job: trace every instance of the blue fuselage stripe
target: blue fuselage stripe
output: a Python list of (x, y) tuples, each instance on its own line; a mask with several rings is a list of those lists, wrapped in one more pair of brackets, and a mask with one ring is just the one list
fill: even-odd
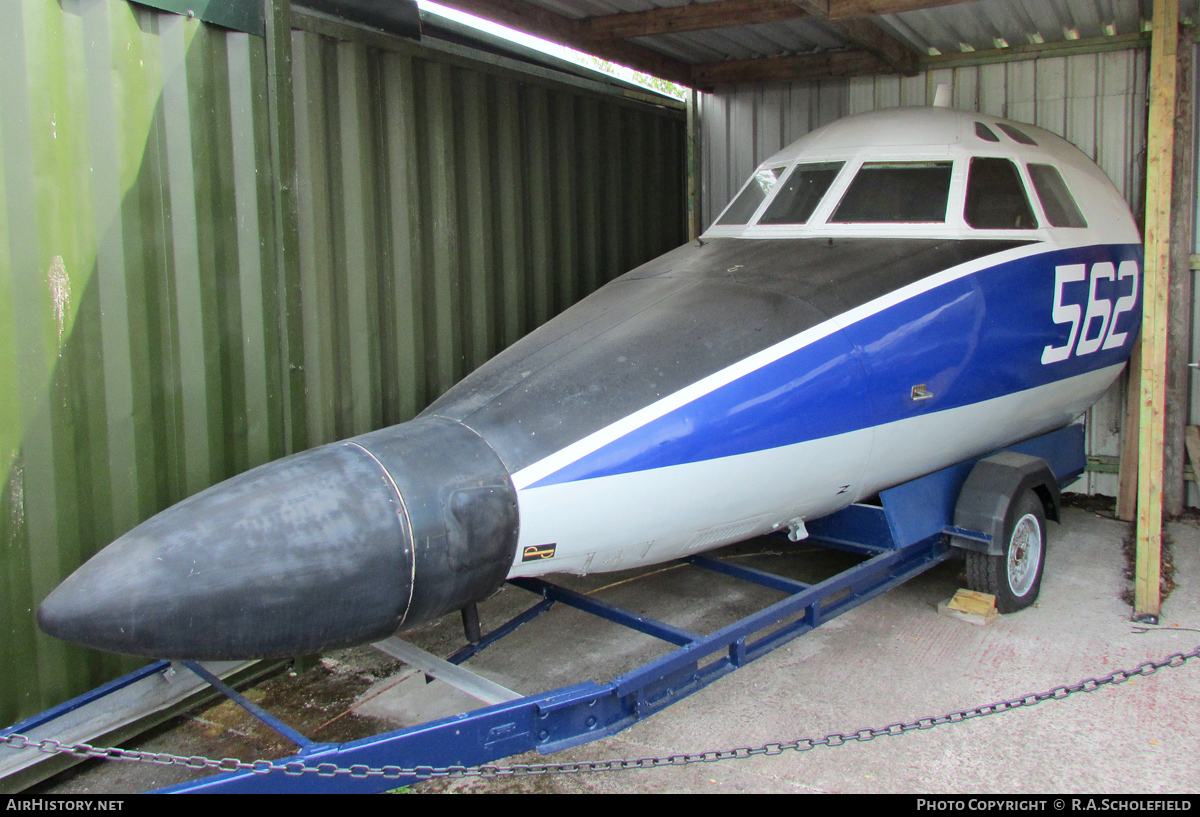
[[(634, 430), (538, 481), (534, 487), (676, 465), (781, 447), (972, 404), (1062, 380), (1125, 362), (1141, 322), (1141, 245), (1102, 245), (1048, 252), (993, 266), (952, 280), (887, 307), (742, 376)], [(1137, 262), (1137, 278), (1105, 274), (1129, 259)], [(1112, 323), (1109, 316), (1120, 308), (1120, 298), (1137, 291), (1137, 300)], [(912, 389), (921, 384), (932, 397), (913, 401)], [(1046, 354), (1047, 349), (1069, 347), (1065, 355)], [(1100, 334), (1115, 341), (1104, 349)]]

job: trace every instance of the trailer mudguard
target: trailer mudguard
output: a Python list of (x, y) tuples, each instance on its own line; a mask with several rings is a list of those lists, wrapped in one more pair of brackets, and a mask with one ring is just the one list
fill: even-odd
[(962, 488), (955, 506), (954, 525), (959, 528), (988, 534), (991, 538), (988, 543), (955, 536), (951, 536), (951, 544), (956, 547), (995, 556), (1002, 554), (1005, 540), (1005, 521), (1010, 505), (1031, 488), (1041, 500), (1047, 518), (1059, 521), (1060, 485), (1047, 463), (1041, 458), (1010, 451), (1005, 451), (980, 460), (973, 468)]

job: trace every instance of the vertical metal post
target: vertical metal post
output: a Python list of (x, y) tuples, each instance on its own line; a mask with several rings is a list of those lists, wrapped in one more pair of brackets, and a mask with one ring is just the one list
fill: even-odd
[(292, 73), (291, 22), (291, 0), (262, 0), (265, 4), (267, 81), (269, 131), (274, 203), (274, 233), (280, 346), (281, 388), (280, 403), (282, 407), (285, 454), (308, 448), (302, 315), (302, 293), (299, 274), (299, 242), (294, 98)]
[(686, 160), (687, 170), (685, 195), (686, 199), (687, 236), (689, 241), (696, 239), (701, 232), (700, 205), (700, 157), (701, 153), (700, 130), (699, 91), (693, 87), (687, 94), (687, 111)]
[(1143, 308), (1140, 443), (1134, 620), (1157, 621), (1160, 610), (1160, 585), (1165, 422), (1167, 329), (1168, 325), (1168, 275), (1170, 264), (1171, 217), (1178, 29), (1178, 0), (1155, 0), (1151, 57), (1150, 118), (1148, 139), (1145, 244), (1145, 272)]

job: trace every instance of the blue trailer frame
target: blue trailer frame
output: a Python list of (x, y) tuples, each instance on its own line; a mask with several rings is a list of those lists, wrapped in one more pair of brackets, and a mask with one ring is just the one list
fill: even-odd
[[(952, 523), (959, 491), (979, 458), (975, 458), (882, 492), (879, 505), (856, 505), (808, 524), (811, 542), (866, 555), (867, 560), (814, 585), (703, 556), (687, 558), (692, 565), (789, 594), (784, 599), (704, 637), (580, 594), (541, 579), (514, 579), (510, 583), (539, 597), (530, 608), (448, 659), (459, 664), (558, 604), (564, 604), (673, 644), (677, 649), (604, 684), (589, 681), (345, 744), (315, 743), (284, 724), (193, 663), (185, 665), (299, 747), (298, 754), (272, 763), (273, 770), (227, 772), (158, 790), (165, 793), (200, 792), (316, 792), (373, 793), (397, 788), (417, 779), (327, 773), (335, 767), (350, 768), (478, 766), (532, 750), (549, 753), (615, 734), (831, 619), (883, 593), (949, 558), (949, 535), (987, 542), (988, 534), (956, 528)], [(1043, 458), (1060, 485), (1067, 485), (1085, 471), (1083, 426), (1073, 425), (1004, 449)], [(161, 661), (5, 730), (0, 736), (42, 724), (168, 665)], [(300, 767), (324, 767), (325, 774), (299, 772)]]

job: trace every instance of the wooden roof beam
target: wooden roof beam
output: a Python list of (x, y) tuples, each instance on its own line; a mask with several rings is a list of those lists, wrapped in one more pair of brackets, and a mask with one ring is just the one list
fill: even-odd
[(810, 54), (746, 60), (732, 60), (696, 65), (692, 67), (693, 87), (708, 88), (718, 85), (746, 82), (767, 82), (864, 75), (891, 72), (891, 68), (876, 55), (867, 51), (827, 51)]
[(613, 62), (685, 85), (691, 85), (691, 66), (636, 44), (619, 40), (599, 41), (592, 39), (583, 20), (571, 19), (521, 0), (437, 0), (443, 4), (491, 21), (583, 51)]
[(906, 44), (897, 39), (869, 20), (850, 18), (832, 20), (832, 10), (835, 0), (796, 0), (797, 4), (809, 11), (813, 18), (832, 29), (854, 44), (875, 54), (887, 65), (887, 69), (910, 77), (917, 73), (918, 54)]
[(830, 20), (841, 20), (887, 14), (892, 14), (960, 4), (971, 0), (820, 0), (821, 4), (828, 7), (827, 15)]
[[(626, 66), (688, 86), (703, 87), (750, 81), (776, 81), (898, 72), (908, 75), (916, 74), (918, 55), (904, 44), (861, 16), (955, 4), (964, 0), (722, 0), (673, 8), (661, 8), (639, 13), (625, 13), (574, 20), (523, 0), (438, 0), (444, 4), (509, 27), (539, 36)], [(818, 20), (862, 49), (693, 65), (671, 58), (622, 38), (806, 17)]]
[(609, 14), (585, 19), (585, 30), (594, 41), (600, 41), (685, 32), (780, 21), (808, 17), (809, 13), (793, 0), (715, 0), (707, 3), (695, 3), (681, 6), (656, 8), (640, 12)]

